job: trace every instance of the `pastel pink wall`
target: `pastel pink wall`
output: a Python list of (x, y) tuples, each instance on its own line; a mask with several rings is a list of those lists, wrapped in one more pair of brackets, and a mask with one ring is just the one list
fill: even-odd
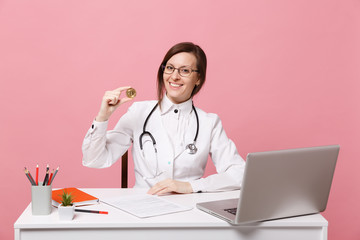
[[(328, 206), (323, 215), (329, 220), (329, 239), (359, 239), (360, 205), (359, 143), (360, 131), (360, 45), (360, 0), (250, 1), (168, 1), (92, 1), (86, 0), (64, 1), (35, 1), (1, 0), (0, 5), (0, 149), (1, 156), (0, 200), (3, 207), (0, 223), (0, 239), (12, 239), (14, 222), (30, 201), (30, 185), (23, 172), (23, 167), (27, 165), (34, 174), (37, 162), (43, 168), (48, 163), (53, 167), (61, 166), (53, 187), (120, 187), (120, 163), (111, 168), (98, 170), (83, 167), (81, 163), (81, 146), (83, 138), (98, 110), (103, 91), (127, 85), (133, 85), (138, 92), (137, 101), (154, 99), (156, 95), (155, 79), (157, 67), (168, 48), (181, 41), (192, 41), (202, 46), (208, 57), (208, 78), (203, 90), (195, 99), (195, 104), (206, 111), (218, 113), (230, 138), (234, 140), (241, 155), (245, 158), (248, 152), (332, 144), (341, 144), (341, 149)], [(117, 112), (111, 121), (111, 127), (130, 105), (125, 105)], [(211, 166), (207, 173), (215, 171)]]

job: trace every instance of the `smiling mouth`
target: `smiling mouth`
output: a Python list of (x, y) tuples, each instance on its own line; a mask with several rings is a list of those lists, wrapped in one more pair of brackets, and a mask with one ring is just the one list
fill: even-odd
[(180, 87), (184, 85), (182, 84), (178, 84), (170, 82), (169, 81), (169, 85), (175, 87)]

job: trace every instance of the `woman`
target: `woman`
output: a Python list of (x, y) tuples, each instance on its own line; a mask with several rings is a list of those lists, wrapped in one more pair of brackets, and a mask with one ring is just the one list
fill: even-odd
[[(133, 143), (132, 151), (136, 180), (135, 187), (150, 187), (149, 194), (162, 194), (171, 192), (184, 193), (231, 190), (240, 188), (245, 163), (238, 153), (234, 144), (226, 135), (218, 116), (194, 107), (192, 97), (199, 92), (205, 81), (207, 60), (204, 52), (200, 47), (192, 43), (186, 42), (174, 45), (166, 54), (158, 70), (158, 101), (151, 101), (135, 102), (121, 118), (113, 130), (107, 131), (108, 120), (117, 107), (133, 99), (121, 97), (121, 93), (131, 87), (121, 87), (112, 91), (107, 91), (103, 98), (99, 112), (85, 137), (83, 144), (83, 166), (98, 168), (109, 167), (119, 159)], [(212, 158), (218, 173), (202, 178), (209, 154)]]

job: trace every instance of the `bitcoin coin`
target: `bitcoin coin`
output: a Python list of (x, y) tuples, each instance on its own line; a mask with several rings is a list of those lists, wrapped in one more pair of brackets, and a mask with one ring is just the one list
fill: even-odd
[(130, 88), (126, 90), (126, 96), (129, 98), (134, 98), (136, 95), (136, 90), (134, 88)]

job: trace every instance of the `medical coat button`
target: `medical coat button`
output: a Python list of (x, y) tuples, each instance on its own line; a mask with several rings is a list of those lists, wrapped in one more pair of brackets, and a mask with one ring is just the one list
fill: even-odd
[(170, 165), (171, 163), (169, 160), (168, 164)]
[(178, 113), (178, 109), (176, 109), (175, 108), (174, 113)]

